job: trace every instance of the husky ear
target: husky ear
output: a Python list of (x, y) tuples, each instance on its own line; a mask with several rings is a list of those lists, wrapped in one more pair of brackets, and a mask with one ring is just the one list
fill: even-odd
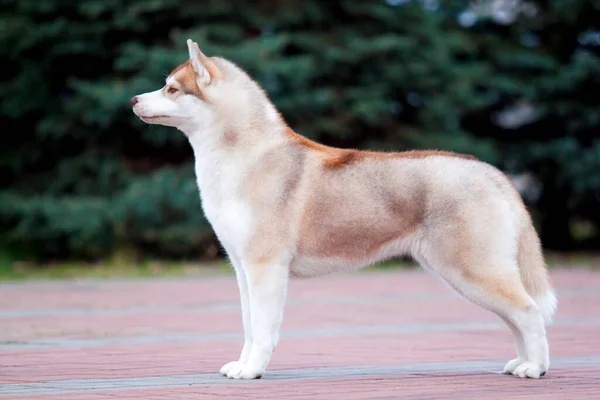
[(197, 75), (197, 80), (199, 84), (207, 85), (210, 84), (213, 79), (217, 79), (221, 77), (221, 73), (218, 68), (212, 60), (201, 52), (197, 44), (188, 38), (187, 42), (190, 58), (193, 68)]

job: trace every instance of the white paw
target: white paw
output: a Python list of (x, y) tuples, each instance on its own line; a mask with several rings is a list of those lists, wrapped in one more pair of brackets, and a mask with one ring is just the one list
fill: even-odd
[(517, 367), (526, 362), (526, 360), (522, 358), (518, 358), (508, 361), (503, 370), (503, 373), (508, 374), (513, 374)]
[(233, 370), (239, 370), (243, 364), (238, 361), (233, 361), (223, 365), (223, 367), (219, 370), (220, 374), (224, 376), (228, 376), (228, 373)]
[(232, 379), (257, 379), (261, 377), (264, 370), (248, 363), (244, 364), (237, 362), (234, 363), (230, 363), (226, 365), (233, 364), (224, 375)]
[(518, 366), (514, 371), (513, 375), (523, 378), (529, 378), (538, 379), (545, 374), (545, 371), (541, 371), (540, 366), (530, 361), (526, 361)]

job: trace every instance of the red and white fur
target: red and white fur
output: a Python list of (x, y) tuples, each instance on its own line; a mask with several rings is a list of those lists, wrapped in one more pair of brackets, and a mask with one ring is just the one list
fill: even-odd
[(337, 271), (360, 268), (387, 258), (409, 254), (428, 270), (435, 271), (452, 287), (467, 298), (501, 317), (514, 333), (518, 356), (506, 364), (504, 371), (520, 377), (540, 378), (549, 368), (549, 354), (545, 328), (556, 308), (556, 299), (549, 280), (538, 237), (520, 197), (505, 175), (493, 167), (468, 156), (438, 151), (415, 151), (400, 153), (385, 153), (333, 148), (316, 143), (295, 133), (289, 128), (259, 85), (234, 64), (221, 58), (205, 56), (194, 42), (188, 40), (190, 59), (171, 73), (162, 89), (136, 96), (131, 101), (135, 114), (148, 123), (176, 127), (187, 136), (195, 154), (195, 169), (203, 210), (234, 266), (240, 293), (245, 340), (240, 358), (224, 365), (220, 372), (229, 378), (248, 379), (261, 377), (278, 342), (289, 276), (314, 276)]

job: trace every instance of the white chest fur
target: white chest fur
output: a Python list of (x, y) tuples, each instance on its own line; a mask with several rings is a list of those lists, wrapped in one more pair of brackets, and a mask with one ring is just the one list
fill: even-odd
[(229, 254), (237, 256), (242, 255), (249, 240), (252, 222), (251, 207), (240, 195), (240, 188), (243, 182), (243, 166), (238, 164), (242, 162), (229, 160), (225, 163), (220, 160), (217, 154), (204, 154), (202, 158), (196, 153), (195, 172), (203, 210), (219, 240)]

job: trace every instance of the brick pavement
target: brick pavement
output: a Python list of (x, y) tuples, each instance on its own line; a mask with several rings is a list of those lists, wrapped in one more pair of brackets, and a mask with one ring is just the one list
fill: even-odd
[(550, 372), (540, 381), (524, 380), (496, 373), (515, 352), (510, 332), (498, 318), (455, 295), (440, 280), (420, 271), (366, 272), (292, 281), (280, 345), (264, 378), (256, 381), (232, 381), (215, 374), (222, 364), (237, 357), (241, 346), (241, 325), (236, 284), (233, 277), (139, 280), (0, 283), (0, 399), (207, 399), (214, 398), (237, 399), (358, 399), (529, 398), (540, 397), (561, 399), (600, 398), (600, 271), (580, 270), (559, 270), (552, 273), (559, 296), (559, 311), (549, 333), (552, 360)]

